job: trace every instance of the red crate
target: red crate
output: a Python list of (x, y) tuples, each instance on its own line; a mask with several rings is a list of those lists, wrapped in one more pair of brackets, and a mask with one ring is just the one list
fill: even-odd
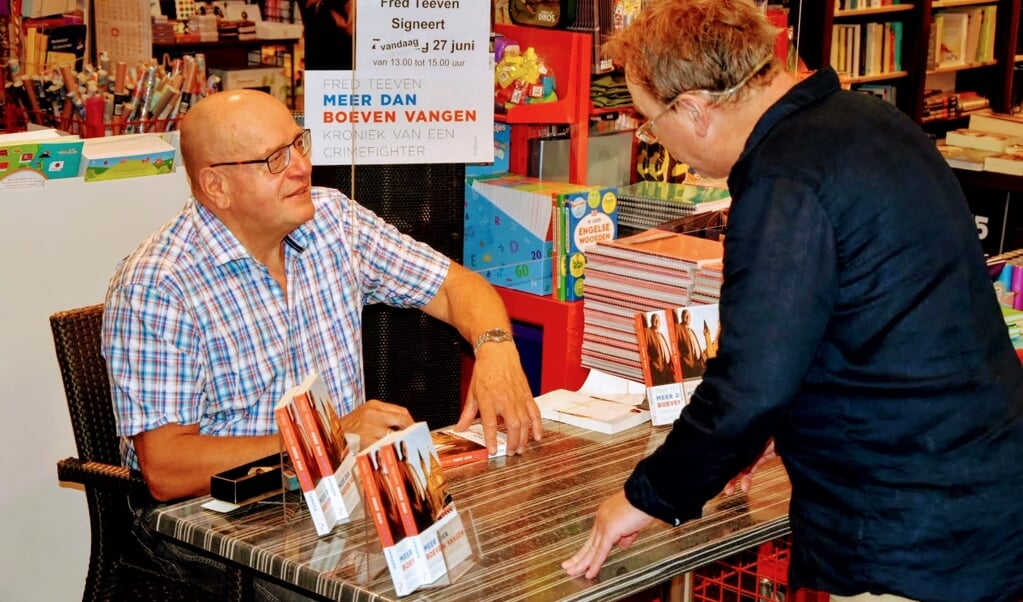
[(829, 595), (805, 590), (790, 593), (787, 586), (788, 582), (787, 575), (790, 551), (788, 538), (781, 538), (763, 544), (757, 548), (741, 552), (703, 567), (693, 572), (693, 589), (692, 602), (828, 602)]

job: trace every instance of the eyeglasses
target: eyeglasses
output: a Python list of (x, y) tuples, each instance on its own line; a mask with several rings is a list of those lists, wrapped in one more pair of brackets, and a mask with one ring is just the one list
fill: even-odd
[(291, 142), (273, 151), (263, 159), (214, 163), (208, 167), (244, 165), (264, 163), (271, 174), (278, 174), (282, 172), (290, 165), (291, 157), (291, 149), (294, 148), (304, 156), (308, 155), (311, 150), (311, 133), (310, 129), (306, 129)]
[(731, 95), (738, 91), (762, 70), (772, 59), (774, 55), (769, 55), (762, 60), (745, 76), (734, 85), (724, 90), (714, 91), (704, 89), (690, 90), (679, 93), (661, 112), (641, 125), (635, 132), (636, 138), (647, 144), (654, 144), (658, 142), (658, 137), (652, 130), (655, 122), (674, 110), (684, 94), (702, 94), (713, 97), (719, 98)]

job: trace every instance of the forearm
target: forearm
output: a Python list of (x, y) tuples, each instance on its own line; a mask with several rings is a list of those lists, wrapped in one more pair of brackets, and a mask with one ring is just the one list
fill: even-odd
[(211, 476), (226, 470), (281, 451), (279, 435), (239, 437), (224, 437), (200, 435), (198, 429), (179, 425), (167, 425), (158, 429), (134, 436), (134, 441), (141, 468), (153, 497), (163, 501), (209, 494)]
[(451, 263), (448, 273), (436, 297), (423, 308), (424, 312), (454, 326), (465, 339), (471, 343), (485, 331), (496, 328), (511, 330), (510, 320), (502, 300), (494, 288), (479, 275), (456, 263)]

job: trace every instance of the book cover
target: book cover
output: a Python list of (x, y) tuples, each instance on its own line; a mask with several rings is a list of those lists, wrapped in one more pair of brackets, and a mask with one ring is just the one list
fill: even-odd
[(651, 413), (640, 406), (642, 399), (624, 399), (602, 398), (585, 393), (562, 389), (557, 389), (536, 397), (536, 402), (543, 418), (606, 434), (614, 434), (650, 421)]
[(618, 214), (618, 205), (616, 191), (612, 188), (593, 188), (584, 192), (567, 194), (560, 200), (563, 228), (559, 232), (558, 242), (559, 250), (559, 286), (557, 292), (557, 300), (572, 301), (583, 298), (584, 292), (586, 258), (585, 253), (599, 242), (611, 240), (617, 236)]
[[(685, 306), (636, 314), (636, 327), (637, 339), (647, 392), (652, 424), (657, 425), (669, 424), (675, 421), (701, 381), (708, 359), (716, 355), (720, 331), (717, 304), (702, 304)], [(668, 360), (662, 358), (664, 351), (659, 347), (669, 345)]]
[(422, 585), (422, 578), (420, 574), (419, 557), (414, 548), (412, 539), (405, 538), (404, 529), (394, 491), (388, 484), (386, 469), (382, 462), (379, 445), (375, 445), (360, 452), (356, 457), (356, 465), (367, 508), (381, 544), (384, 558), (396, 592), (400, 596), (407, 595)]
[(291, 389), (275, 406), (274, 414), (287, 456), (286, 467), (291, 469), (295, 474), (315, 528), (317, 535), (326, 535), (331, 531), (336, 521), (326, 508), (327, 498), (318, 494), (312, 469), (312, 451), (305, 448), (305, 444), (297, 434), (297, 412), (292, 402)]
[(447, 468), (479, 461), (484, 461), (492, 457), (505, 456), (507, 436), (504, 432), (498, 432), (498, 446), (497, 453), (491, 456), (486, 448), (482, 425), (477, 422), (464, 431), (457, 431), (452, 427), (431, 432), (431, 437), (439, 458), (441, 467)]
[(676, 334), (667, 309), (635, 313), (635, 328), (641, 366), (646, 387), (646, 398), (650, 409), (651, 423), (656, 426), (671, 424), (678, 417), (686, 400), (679, 357), (674, 339)]
[[(464, 540), (464, 529), (448, 489), (439, 458), (426, 422), (418, 422), (404, 429), (393, 432), (359, 453), (360, 475), (363, 479), (365, 489), (374, 488), (376, 493), (368, 492), (369, 503), (378, 496), (382, 514), (379, 518), (374, 514), (374, 523), (390, 537), (381, 539), (382, 544), (389, 540), (391, 546), (384, 545), (384, 551), (396, 590), (403, 595), (440, 579), (447, 574), (448, 568), (459, 564), (470, 556), (471, 550)], [(444, 539), (452, 540), (452, 548), (444, 547)]]
[(291, 403), (295, 406), (300, 423), (296, 433), (306, 442), (306, 448), (312, 450), (318, 476), (315, 487), (330, 499), (329, 509), (333, 514), (336, 521), (347, 521), (360, 501), (354, 478), (355, 458), (346, 441), (343, 427), (323, 382), (318, 373), (312, 373), (294, 390)]

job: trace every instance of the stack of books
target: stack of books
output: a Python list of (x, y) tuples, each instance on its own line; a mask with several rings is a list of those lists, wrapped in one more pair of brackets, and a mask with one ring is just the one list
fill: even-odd
[(970, 116), (968, 127), (950, 131), (946, 135), (945, 140), (938, 143), (938, 149), (951, 167), (976, 171), (987, 171), (1012, 175), (1023, 176), (1023, 116), (989, 113), (975, 113)]
[(670, 231), (653, 229), (620, 239), (598, 243), (587, 252), (587, 278), (584, 305), (584, 328), (581, 358), (583, 366), (595, 369), (636, 382), (644, 382), (635, 330), (635, 314), (667, 308), (693, 304), (697, 279), (713, 282), (716, 266), (722, 259), (723, 247), (721, 242)]
[(721, 180), (701, 180), (690, 182), (680, 183), (649, 181), (642, 181), (618, 189), (619, 205), (618, 223), (622, 226), (639, 229), (646, 229), (654, 227), (664, 222), (698, 213), (720, 209), (730, 204), (730, 193)]

